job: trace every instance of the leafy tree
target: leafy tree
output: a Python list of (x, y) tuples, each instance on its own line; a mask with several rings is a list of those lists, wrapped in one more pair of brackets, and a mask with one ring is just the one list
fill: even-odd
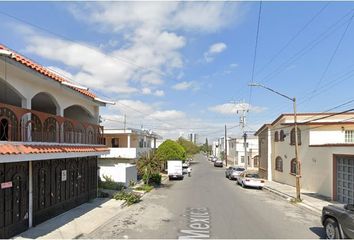
[(186, 152), (182, 146), (176, 142), (172, 140), (166, 140), (160, 145), (156, 151), (155, 156), (160, 162), (165, 162), (168, 160), (185, 160), (186, 158)]
[(205, 145), (204, 143), (201, 147), (200, 145), (200, 151), (203, 151), (209, 154), (211, 154), (212, 148), (212, 146), (208, 144), (208, 140), (206, 137)]
[(198, 146), (192, 142), (183, 138), (184, 137), (180, 137), (177, 141), (177, 143), (178, 143), (183, 147), (186, 152), (187, 156), (191, 156), (198, 153), (200, 150)]

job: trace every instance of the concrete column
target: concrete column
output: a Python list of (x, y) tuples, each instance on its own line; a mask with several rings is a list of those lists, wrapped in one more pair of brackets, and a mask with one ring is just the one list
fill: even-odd
[(272, 129), (268, 128), (267, 146), (268, 150), (267, 159), (267, 171), (268, 181), (272, 181), (272, 163), (272, 143), (271, 139), (272, 133), (271, 135), (271, 130)]
[(32, 165), (32, 161), (29, 161), (29, 193), (28, 197), (29, 201), (29, 215), (28, 213), (29, 219), (29, 227), (30, 229), (33, 225), (33, 176)]
[(131, 138), (130, 134), (128, 134), (127, 139), (127, 148), (130, 148), (131, 147), (131, 143), (130, 140), (131, 142)]
[[(22, 137), (22, 141), (26, 141), (30, 142), (32, 141), (31, 130), (32, 126), (33, 125), (29, 124), (27, 130), (25, 127), (27, 126), (22, 126), (21, 133)], [(23, 98), (21, 103), (22, 107), (23, 108), (31, 110), (31, 100), (26, 98)], [(28, 113), (24, 119), (25, 123), (30, 120), (31, 120), (31, 115), (29, 114)], [(27, 138), (24, 137), (27, 136)]]
[[(62, 143), (64, 142), (64, 127), (63, 125), (59, 125), (59, 142)], [(62, 107), (58, 106), (57, 109), (57, 111), (56, 115), (63, 117), (64, 117), (64, 109)]]

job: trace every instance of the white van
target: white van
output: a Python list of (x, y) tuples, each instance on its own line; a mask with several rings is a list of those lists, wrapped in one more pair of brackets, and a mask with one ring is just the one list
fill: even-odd
[(168, 174), (169, 180), (174, 179), (183, 179), (182, 162), (182, 160), (169, 160), (168, 162), (167, 160), (168, 170)]

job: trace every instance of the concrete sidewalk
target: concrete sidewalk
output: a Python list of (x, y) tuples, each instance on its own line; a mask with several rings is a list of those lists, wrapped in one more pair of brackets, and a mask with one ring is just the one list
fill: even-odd
[[(339, 202), (331, 201), (330, 199), (312, 192), (302, 189), (301, 190), (301, 196), (302, 202), (298, 203), (297, 204), (310, 210), (316, 214), (321, 215), (323, 207), (328, 205), (331, 204), (336, 204)], [(276, 194), (288, 200), (289, 201), (294, 201), (295, 199), (296, 190), (295, 187), (288, 185), (272, 181), (266, 181), (264, 189)]]
[(49, 239), (73, 239), (88, 234), (103, 224), (116, 215), (122, 208), (121, 206), (124, 201), (118, 201), (114, 199), (102, 198), (97, 198), (89, 202), (83, 204), (60, 215), (44, 222), (22, 233), (13, 239), (34, 239), (38, 238)]

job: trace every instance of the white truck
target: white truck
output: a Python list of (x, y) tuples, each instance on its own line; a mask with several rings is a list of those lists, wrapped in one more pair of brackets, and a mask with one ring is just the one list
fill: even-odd
[(167, 162), (168, 168), (168, 174), (169, 180), (174, 179), (183, 179), (182, 165), (182, 161), (180, 160), (170, 160)]

